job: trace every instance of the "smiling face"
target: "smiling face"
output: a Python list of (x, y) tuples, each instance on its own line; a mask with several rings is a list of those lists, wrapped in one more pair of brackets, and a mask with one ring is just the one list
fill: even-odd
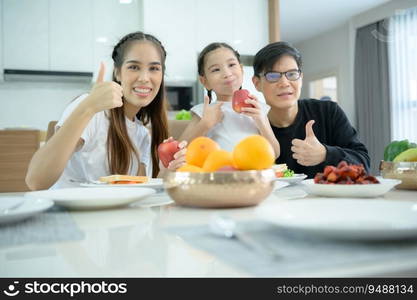
[(121, 68), (116, 73), (116, 79), (120, 82), (123, 89), (123, 94), (125, 101), (124, 106), (126, 111), (132, 110), (137, 112), (141, 108), (150, 104), (156, 96), (160, 88), (163, 76), (163, 70), (161, 58), (161, 54), (152, 42), (146, 41), (139, 41), (131, 44), (126, 53)]
[[(286, 76), (282, 76), (277, 82), (268, 82), (263, 75), (259, 77), (253, 76), (253, 83), (258, 91), (262, 92), (268, 105), (270, 105), (272, 109), (289, 109), (297, 105), (297, 102), (300, 97), (302, 84), (302, 73), (300, 78), (294, 81), (287, 80)], [(282, 72), (286, 72), (292, 70), (297, 70), (299, 69), (296, 61), (292, 56), (284, 55), (277, 60), (273, 66), (272, 70), (265, 70), (263, 71)]]
[(221, 47), (212, 51), (206, 55), (204, 63), (204, 75), (200, 76), (200, 80), (206, 89), (214, 91), (218, 99), (224, 101), (231, 100), (233, 93), (241, 87), (243, 80), (243, 69), (233, 51), (227, 48)]

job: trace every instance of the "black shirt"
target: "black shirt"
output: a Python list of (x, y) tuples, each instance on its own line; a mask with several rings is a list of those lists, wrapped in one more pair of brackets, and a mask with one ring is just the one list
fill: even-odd
[[(296, 173), (304, 173), (310, 178), (314, 177), (316, 173), (322, 172), (326, 165), (336, 165), (343, 160), (351, 164), (363, 164), (367, 171), (369, 171), (370, 163), (370, 159), (366, 147), (358, 139), (357, 133), (350, 123), (342, 109), (335, 102), (310, 99), (298, 100), (298, 112), (294, 122), (289, 127), (281, 128), (276, 127), (271, 124), (274, 133), (280, 144), (281, 153), (279, 157), (276, 161), (277, 164), (286, 163), (288, 167)], [(292, 157), (293, 152), (291, 151), (292, 141), (295, 138), (305, 140), (305, 125), (310, 120), (315, 120), (313, 130), (318, 140), (325, 146), (327, 151), (326, 158), (324, 162), (315, 166), (306, 167), (298, 164), (296, 160)]]

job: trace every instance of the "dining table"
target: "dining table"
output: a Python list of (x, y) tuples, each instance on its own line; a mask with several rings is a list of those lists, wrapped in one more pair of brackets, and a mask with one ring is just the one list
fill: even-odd
[[(41, 213), (21, 221), (0, 224), (0, 277), (27, 277), (381, 277), (387, 276), (395, 277), (417, 276), (417, 241), (413, 239), (386, 241), (350, 241), (329, 239), (288, 229), (283, 229), (262, 219), (259, 214), (260, 208), (298, 201), (315, 201), (318, 197), (307, 193), (301, 184), (293, 184), (273, 190), (267, 198), (256, 206), (235, 208), (201, 208), (176, 205), (165, 191), (161, 190), (145, 199), (122, 206), (104, 209), (91, 209), (73, 210), (56, 205)], [(234, 221), (240, 229), (261, 245), (269, 243), (276, 255), (273, 262), (255, 247), (249, 247), (238, 238), (215, 235), (210, 229), (210, 222), (217, 216), (224, 216)], [(394, 189), (379, 198), (385, 201), (402, 201), (417, 202), (417, 191)], [(25, 192), (15, 193), (1, 193), (0, 198), (23, 196)], [(340, 199), (330, 197), (325, 200), (336, 201)]]

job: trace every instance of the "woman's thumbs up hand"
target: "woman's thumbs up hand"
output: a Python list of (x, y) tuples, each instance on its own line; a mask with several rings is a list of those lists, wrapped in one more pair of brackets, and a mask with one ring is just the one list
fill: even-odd
[(99, 71), (96, 82), (93, 87), (88, 98), (89, 103), (95, 112), (99, 112), (105, 110), (111, 109), (116, 107), (120, 107), (123, 105), (122, 96), (123, 98), (122, 88), (119, 84), (113, 81), (109, 82), (104, 81), (105, 73), (105, 64), (101, 62)]

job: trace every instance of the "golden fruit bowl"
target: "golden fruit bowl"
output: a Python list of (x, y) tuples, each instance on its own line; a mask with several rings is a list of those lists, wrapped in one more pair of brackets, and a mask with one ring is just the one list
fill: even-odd
[(275, 174), (271, 168), (265, 170), (209, 172), (194, 173), (188, 172), (171, 172), (167, 173), (164, 179), (164, 186), (169, 196), (179, 205), (212, 208), (222, 208), (243, 207), (256, 205), (266, 198), (272, 191), (274, 186)]
[(403, 182), (395, 187), (398, 189), (408, 189), (417, 190), (417, 162), (395, 162), (381, 161), (379, 168), (382, 177), (392, 179), (398, 179)]

